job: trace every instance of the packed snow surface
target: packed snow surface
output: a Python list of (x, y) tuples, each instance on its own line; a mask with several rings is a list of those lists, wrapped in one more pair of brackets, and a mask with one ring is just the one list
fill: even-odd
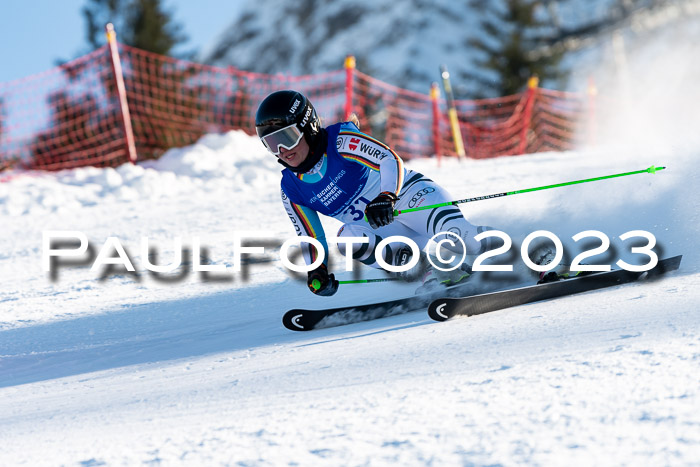
[[(343, 286), (332, 298), (315, 297), (280, 264), (279, 244), (295, 234), (279, 200), (280, 167), (255, 138), (237, 132), (206, 136), (191, 147), (172, 149), (158, 161), (107, 169), (85, 168), (56, 173), (0, 174), (0, 465), (392, 465), (700, 465), (700, 157), (698, 43), (679, 26), (658, 35), (656, 46), (617, 62), (610, 81), (602, 79), (597, 146), (576, 151), (479, 160), (411, 160), (406, 163), (446, 187), (458, 199), (662, 166), (661, 171), (470, 203), (460, 206), (468, 220), (506, 232), (514, 240), (510, 255), (501, 256), (527, 276), (518, 249), (529, 233), (544, 229), (557, 235), (564, 244), (566, 260), (601, 243), (593, 239), (574, 242), (572, 236), (589, 229), (603, 232), (612, 242), (608, 251), (585, 260), (589, 263), (645, 263), (646, 257), (631, 250), (647, 243), (641, 239), (620, 240), (622, 234), (639, 229), (654, 234), (658, 257), (684, 255), (680, 269), (662, 278), (440, 323), (430, 321), (425, 310), (305, 333), (290, 332), (282, 326), (281, 317), (289, 308), (337, 306), (411, 295), (415, 286), (391, 283)], [(51, 273), (43, 270), (44, 233), (51, 231), (81, 232), (90, 245), (82, 257), (51, 262)], [(269, 233), (263, 254), (244, 255), (244, 270), (235, 272), (234, 237), (252, 231)], [(130, 272), (119, 266), (91, 268), (93, 262), (115, 256), (119, 245), (136, 271)], [(145, 270), (148, 261), (158, 265), (181, 264), (171, 272), (155, 273)], [(331, 259), (341, 278), (350, 278), (337, 254)], [(324, 219), (328, 235), (335, 235), (339, 222)], [(219, 271), (194, 272), (198, 261)], [(382, 277), (380, 272), (362, 268), (363, 277)], [(497, 286), (498, 272), (489, 277)]]
[[(475, 223), (494, 226), (513, 237), (514, 265), (520, 243), (531, 231), (549, 230), (563, 240), (568, 256), (584, 250), (570, 237), (591, 228), (611, 237), (611, 251), (590, 259), (611, 264), (618, 260), (646, 262), (618, 237), (629, 230), (645, 230), (657, 237), (659, 257), (684, 254), (680, 270), (656, 282), (646, 282), (440, 323), (431, 322), (423, 309), (384, 319), (302, 333), (289, 332), (281, 325), (281, 315), (291, 307), (318, 307), (371, 301), (411, 293), (411, 286), (390, 284), (346, 285), (332, 299), (313, 296), (281, 266), (276, 242), (271, 240), (264, 254), (250, 255), (246, 272), (233, 272), (233, 237), (236, 232), (266, 231), (283, 240), (295, 235), (279, 201), (279, 166), (254, 137), (235, 132), (207, 136), (191, 147), (171, 150), (158, 162), (107, 169), (84, 168), (59, 173), (18, 175), (0, 184), (0, 276), (0, 464), (87, 465), (153, 463), (269, 465), (409, 465), (562, 464), (692, 465), (700, 461), (700, 294), (698, 145), (635, 149), (616, 147), (465, 162), (429, 159), (408, 161), (408, 166), (443, 184), (457, 199), (665, 165), (664, 171), (478, 202), (461, 206), (466, 216)], [(89, 240), (93, 255), (79, 264), (57, 264), (51, 274), (42, 269), (42, 231), (82, 231)], [(174, 272), (158, 275), (145, 270), (140, 244), (144, 236), (158, 253), (148, 257), (156, 264), (171, 263), (177, 236), (187, 251), (198, 236), (206, 264), (227, 267), (208, 276), (193, 272), (191, 256)], [(91, 271), (92, 262), (109, 237), (116, 237), (137, 270)], [(339, 223), (325, 219), (328, 235), (334, 235)], [(362, 269), (364, 277), (381, 277), (380, 272)]]

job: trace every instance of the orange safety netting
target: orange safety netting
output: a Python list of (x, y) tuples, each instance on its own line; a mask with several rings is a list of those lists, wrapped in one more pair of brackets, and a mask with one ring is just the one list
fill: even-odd
[(335, 121), (341, 118), (344, 94), (343, 70), (318, 75), (298, 76), (270, 75), (245, 72), (232, 68), (222, 68), (202, 65), (145, 52), (122, 44), (121, 58), (124, 69), (124, 78), (137, 152), (140, 159), (158, 157), (165, 149), (191, 144), (204, 134), (239, 129), (251, 134), (255, 133), (254, 118), (257, 107), (263, 98), (275, 90), (291, 88), (300, 91), (310, 98), (322, 118)]
[[(326, 125), (342, 120), (352, 111), (359, 116), (362, 130), (385, 142), (405, 158), (456, 154), (444, 99), (432, 100), (430, 95), (398, 88), (351, 68), (316, 75), (294, 76), (250, 73), (230, 67), (214, 67), (150, 53), (118, 43), (118, 60), (121, 66), (128, 115), (121, 106), (114, 56), (107, 45), (85, 56), (43, 73), (20, 80), (0, 84), (0, 171), (10, 168), (54, 170), (82, 166), (113, 166), (129, 161), (132, 151), (127, 143), (128, 126), (133, 130), (133, 146), (138, 160), (156, 158), (169, 148), (192, 144), (204, 134), (238, 129), (254, 135), (254, 115), (259, 102), (273, 90), (296, 89), (310, 98)], [(581, 95), (535, 88), (519, 94), (495, 99), (455, 101), (467, 157), (478, 158), (571, 148), (588, 134), (579, 125), (591, 127), (590, 104)]]
[[(324, 74), (304, 76), (264, 75), (246, 72), (231, 68), (217, 68), (155, 54), (119, 44), (121, 65), (138, 160), (156, 158), (169, 148), (191, 144), (206, 133), (239, 129), (254, 135), (254, 114), (260, 101), (273, 90), (292, 88), (301, 91), (310, 98), (325, 121), (336, 121), (342, 118), (344, 98), (344, 70)], [(108, 47), (104, 46), (85, 56), (44, 73), (21, 80), (0, 84), (0, 170), (11, 168), (55, 170), (80, 166), (113, 166), (129, 161), (119, 103)]]
[(431, 100), (429, 95), (414, 92), (396, 87), (382, 82), (359, 71), (354, 71), (355, 79), (353, 83), (353, 101), (352, 110), (357, 113), (360, 119), (362, 130), (383, 141), (404, 158), (421, 157), (426, 157), (434, 154), (431, 128), (432, 122)]
[[(578, 126), (586, 115), (584, 100), (580, 95), (537, 88), (531, 92), (525, 91), (519, 94), (499, 98), (475, 100), (459, 100), (455, 102), (467, 157), (482, 158), (538, 152), (570, 150), (585, 136), (578, 131)], [(445, 155), (457, 156), (446, 112), (442, 112), (440, 120), (440, 145)]]
[(20, 80), (0, 84), (0, 170), (9, 168), (42, 169), (57, 169), (88, 165), (104, 165), (119, 161), (123, 163), (125, 155), (119, 121), (120, 114), (107, 85), (112, 75), (106, 52), (102, 49), (43, 73)]

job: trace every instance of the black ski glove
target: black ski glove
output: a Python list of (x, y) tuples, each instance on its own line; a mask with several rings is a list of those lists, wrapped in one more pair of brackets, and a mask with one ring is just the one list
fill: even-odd
[(315, 270), (308, 272), (308, 277), (307, 284), (309, 288), (314, 294), (322, 296), (333, 296), (337, 291), (340, 283), (335, 279), (334, 274), (329, 274), (326, 264), (323, 264)]
[(388, 225), (393, 222), (394, 214), (394, 202), (398, 199), (395, 194), (388, 192), (382, 192), (372, 201), (366, 206), (365, 214), (370, 225), (374, 230), (382, 226)]

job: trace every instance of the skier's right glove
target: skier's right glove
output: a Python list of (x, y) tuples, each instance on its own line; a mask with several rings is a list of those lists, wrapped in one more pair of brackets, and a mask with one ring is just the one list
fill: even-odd
[(334, 274), (329, 274), (326, 264), (323, 264), (313, 271), (308, 272), (308, 277), (307, 284), (309, 288), (314, 294), (322, 296), (333, 296), (337, 291), (340, 283), (335, 279)]
[(366, 206), (365, 213), (367, 220), (372, 228), (373, 230), (383, 226), (388, 225), (394, 220), (394, 204), (398, 199), (396, 195), (390, 192), (382, 192)]

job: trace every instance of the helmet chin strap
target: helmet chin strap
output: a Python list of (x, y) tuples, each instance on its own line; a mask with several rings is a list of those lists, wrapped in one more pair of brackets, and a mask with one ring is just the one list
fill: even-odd
[(293, 167), (284, 162), (281, 158), (277, 158), (278, 162), (285, 167), (295, 173), (305, 173), (315, 166), (321, 158), (325, 152), (325, 149), (327, 145), (327, 132), (323, 127), (314, 138), (314, 141), (309, 141), (307, 135), (303, 135), (309, 145), (309, 153), (304, 161), (298, 167)]

